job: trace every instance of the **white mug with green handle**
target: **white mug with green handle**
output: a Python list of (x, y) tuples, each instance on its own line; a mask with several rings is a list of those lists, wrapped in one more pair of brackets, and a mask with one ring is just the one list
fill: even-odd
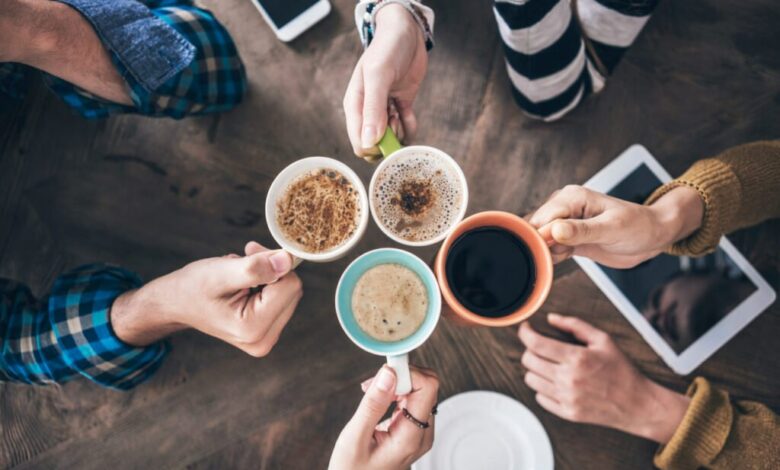
[[(418, 145), (403, 147), (390, 127), (387, 127), (384, 135), (377, 145), (383, 156), (372, 176), (368, 190), (369, 203), (373, 219), (382, 232), (394, 241), (407, 246), (427, 246), (435, 244), (443, 240), (452, 229), (464, 218), (468, 204), (468, 185), (465, 175), (459, 165), (451, 156), (439, 149), (430, 146)], [(459, 186), (460, 201), (455, 209), (455, 216), (450, 220), (450, 224), (434, 237), (422, 240), (408, 240), (396, 234), (382, 223), (377, 210), (376, 204), (377, 178), (385, 169), (405, 159), (418, 155), (430, 155), (450, 169), (454, 177), (454, 183)]]

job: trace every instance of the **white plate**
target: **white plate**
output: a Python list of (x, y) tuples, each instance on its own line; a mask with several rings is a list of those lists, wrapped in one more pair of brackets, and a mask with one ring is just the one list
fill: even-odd
[(550, 470), (555, 467), (551, 443), (542, 425), (532, 412), (518, 401), (502, 394), (490, 391), (471, 391), (450, 397), (439, 405), (438, 410), (433, 448), (412, 466), (412, 470)]

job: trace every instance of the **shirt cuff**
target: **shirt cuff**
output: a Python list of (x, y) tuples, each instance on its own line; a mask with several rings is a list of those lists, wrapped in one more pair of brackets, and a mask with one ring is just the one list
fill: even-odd
[(87, 265), (76, 269), (58, 278), (48, 300), (48, 314), (62, 359), (74, 371), (101, 385), (121, 390), (127, 390), (149, 378), (160, 366), (169, 348), (165, 341), (145, 347), (137, 347), (126, 344), (115, 333), (110, 322), (110, 309), (115, 299), (121, 294), (142, 284), (140, 278), (132, 272), (116, 267), (101, 265)]
[[(415, 0), (393, 0), (394, 3), (402, 4), (415, 18), (422, 31), (425, 40), (426, 50), (430, 51), (434, 45), (433, 35), (435, 19), (434, 10)], [(372, 12), (381, 1), (373, 0), (360, 0), (356, 5), (354, 13), (355, 21), (363, 48), (367, 48), (373, 38), (375, 25)], [(422, 14), (422, 18), (418, 17)]]
[(146, 6), (135, 0), (113, 0), (109, 2), (102, 0), (57, 0), (80, 12), (91, 24), (107, 48), (115, 54), (131, 75), (148, 91), (153, 91), (187, 67), (195, 57), (195, 47), (178, 32), (159, 18)]
[(725, 232), (724, 228), (726, 221), (731, 220), (738, 209), (738, 203), (741, 199), (741, 186), (739, 180), (732, 170), (724, 163), (716, 159), (705, 159), (697, 162), (693, 165), (681, 176), (655, 190), (646, 201), (646, 205), (652, 204), (674, 188), (685, 186), (692, 188), (698, 192), (704, 204), (704, 212), (701, 227), (686, 238), (675, 243), (667, 249), (667, 253), (678, 256), (700, 256), (715, 250), (721, 238)]
[(733, 414), (727, 393), (713, 388), (705, 378), (697, 377), (686, 393), (691, 399), (689, 407), (681, 423), (668, 443), (664, 446), (660, 447), (654, 458), (654, 464), (661, 469), (673, 469), (677, 470), (696, 469), (707, 465), (714, 460), (724, 447), (732, 425)]

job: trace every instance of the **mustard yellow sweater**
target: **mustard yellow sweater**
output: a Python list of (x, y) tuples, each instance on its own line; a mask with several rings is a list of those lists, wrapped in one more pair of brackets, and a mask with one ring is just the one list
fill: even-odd
[[(696, 378), (686, 394), (691, 398), (691, 403), (682, 422), (669, 442), (658, 450), (653, 463), (661, 469), (780, 469), (780, 418), (763, 404), (747, 401), (732, 402), (726, 392), (714, 389), (705, 378)], [(721, 236), (734, 230), (756, 224), (766, 219), (780, 217), (780, 141), (762, 141), (732, 148), (713, 158), (698, 161), (680, 177), (656, 190), (647, 201), (648, 205), (673, 188), (684, 185), (697, 189), (704, 202), (704, 214), (701, 227), (689, 237), (674, 244), (668, 251), (672, 254), (694, 256), (704, 254), (715, 249)]]

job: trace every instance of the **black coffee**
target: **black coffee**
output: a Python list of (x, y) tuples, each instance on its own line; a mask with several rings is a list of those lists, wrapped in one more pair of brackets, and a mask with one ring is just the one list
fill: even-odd
[(535, 283), (536, 269), (530, 250), (522, 240), (507, 230), (497, 227), (483, 227), (466, 232), (456, 239), (450, 249), (446, 262), (445, 270), (449, 286), (457, 300), (470, 311), (485, 317), (501, 317), (509, 314), (516, 310), (526, 301), (533, 289)]

